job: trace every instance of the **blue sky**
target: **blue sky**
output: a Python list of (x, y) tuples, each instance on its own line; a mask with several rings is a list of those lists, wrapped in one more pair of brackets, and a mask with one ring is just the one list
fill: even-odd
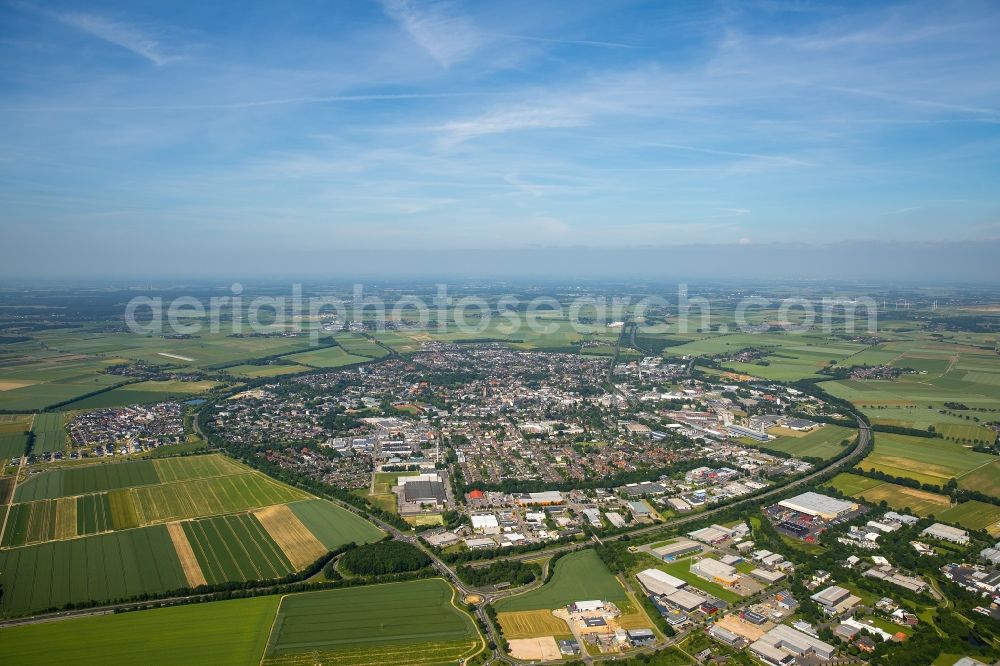
[(491, 248), (772, 243), (790, 241), (968, 241), (1000, 238), (1000, 5), (994, 2), (858, 3), (790, 2), (441, 2), (346, 0), (342, 2), (124, 3), (0, 2), (0, 226), (19, 241), (0, 251), (8, 273), (109, 269), (125, 255), (143, 255), (139, 267), (252, 258), (295, 270), (298, 252)]

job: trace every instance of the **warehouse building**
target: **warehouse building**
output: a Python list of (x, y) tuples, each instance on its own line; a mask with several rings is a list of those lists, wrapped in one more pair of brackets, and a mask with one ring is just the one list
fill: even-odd
[(706, 597), (700, 595), (687, 590), (679, 590), (663, 598), (669, 603), (686, 612), (691, 612), (700, 609), (701, 605), (707, 601)]
[(857, 503), (842, 500), (810, 491), (779, 502), (779, 506), (807, 515), (830, 521), (851, 513), (860, 507)]
[(404, 498), (407, 503), (411, 503), (444, 505), (446, 501), (445, 485), (439, 481), (408, 481), (403, 487)]
[(769, 585), (779, 582), (786, 577), (784, 573), (767, 570), (765, 569), (756, 568), (750, 572), (750, 576)]
[(965, 545), (969, 543), (969, 536), (968, 532), (951, 526), (940, 523), (936, 523), (922, 530), (921, 535), (949, 541), (955, 543)]
[(665, 561), (672, 561), (689, 554), (702, 552), (702, 546), (694, 541), (686, 540), (682, 540), (656, 548), (650, 550), (653, 555)]
[(512, 495), (513, 500), (520, 506), (541, 506), (561, 504), (565, 501), (560, 491), (546, 491), (544, 492), (537, 492)]
[(822, 660), (830, 660), (835, 654), (836, 648), (826, 642), (785, 625), (777, 625), (750, 646), (750, 650), (764, 661), (775, 666), (783, 666), (794, 663), (800, 657), (808, 658), (812, 657)]
[(737, 581), (739, 577), (735, 568), (713, 559), (708, 558), (704, 558), (692, 564), (690, 568), (690, 572), (706, 580), (720, 584), (727, 587), (734, 585)]
[(825, 614), (832, 616), (835, 615), (840, 615), (860, 603), (861, 599), (843, 587), (834, 585), (828, 587), (821, 591), (810, 596), (810, 598), (818, 604)]
[(688, 585), (685, 581), (657, 569), (647, 569), (636, 574), (638, 581), (651, 593), (657, 595), (669, 595)]

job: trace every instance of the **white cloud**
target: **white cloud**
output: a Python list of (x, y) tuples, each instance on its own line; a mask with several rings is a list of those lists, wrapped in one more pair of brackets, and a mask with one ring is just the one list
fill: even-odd
[(78, 12), (51, 12), (50, 16), (58, 21), (111, 44), (116, 45), (148, 60), (158, 67), (178, 58), (165, 53), (160, 43), (153, 37), (138, 27), (119, 21), (93, 14)]
[(380, 0), (385, 14), (398, 23), (413, 39), (423, 49), (445, 69), (463, 60), (481, 47), (485, 33), (480, 33), (467, 18), (453, 14), (449, 3), (437, 2), (418, 3), (413, 0)]

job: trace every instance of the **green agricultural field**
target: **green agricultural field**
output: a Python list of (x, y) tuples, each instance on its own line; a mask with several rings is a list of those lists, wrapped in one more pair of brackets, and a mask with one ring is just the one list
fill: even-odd
[(7, 433), (5, 434), (0, 434), (0, 460), (5, 460), (19, 457), (25, 453), (28, 440), (27, 434), (22, 434)]
[(496, 610), (506, 612), (545, 609), (556, 609), (577, 601), (589, 599), (601, 599), (606, 601), (619, 602), (626, 600), (625, 591), (593, 550), (588, 549), (569, 554), (558, 560), (552, 578), (542, 587), (524, 594), (500, 600), (495, 604)]
[[(58, 498), (19, 502), (13, 506), (9, 526), (3, 537), (3, 546), (14, 546), (132, 528), (160, 523), (232, 513), (310, 498), (309, 494), (277, 482), (218, 454), (58, 469), (31, 478), (26, 492)], [(355, 524), (364, 520), (338, 508), (314, 511), (317, 521), (330, 523), (325, 529), (329, 532), (339, 529), (352, 538), (359, 529)], [(115, 486), (114, 490), (98, 492), (98, 487)], [(339, 511), (345, 514), (343, 521), (336, 515)]]
[(82, 410), (87, 409), (99, 409), (139, 404), (146, 404), (178, 399), (184, 399), (204, 392), (218, 385), (216, 382), (208, 381), (185, 382), (175, 381), (146, 381), (127, 385), (73, 402), (66, 405), (66, 409)]
[(0, 615), (16, 615), (86, 601), (106, 602), (147, 593), (161, 593), (186, 587), (186, 579), (165, 526), (156, 526), (76, 539), (57, 541), (0, 551), (0, 581), (5, 592), (0, 599)]
[(208, 584), (274, 579), (281, 578), (296, 571), (281, 549), (252, 514), (237, 514), (182, 522), (183, 529)]
[(18, 486), (14, 501), (23, 502), (101, 492), (124, 488), (154, 485), (162, 482), (183, 481), (235, 474), (246, 474), (249, 469), (221, 455), (211, 454), (206, 456), (132, 461), (115, 461), (52, 469), (30, 476)]
[(257, 359), (288, 354), (307, 349), (309, 345), (308, 339), (304, 337), (234, 337), (223, 332), (203, 332), (189, 339), (168, 339), (128, 333), (111, 336), (99, 332), (89, 333), (54, 331), (41, 333), (38, 337), (51, 347), (62, 351), (87, 354), (103, 354), (121, 359), (140, 360), (159, 365), (184, 365), (203, 368), (237, 363)]
[(124, 382), (124, 378), (112, 375), (102, 374), (103, 370), (121, 361), (106, 359), (94, 359), (73, 355), (64, 355), (37, 359), (31, 362), (0, 368), (0, 385), (5, 389), (0, 391), (0, 410), (27, 411), (44, 409)]
[(885, 482), (854, 474), (846, 473), (840, 473), (827, 484), (847, 495), (852, 496), (880, 485)]
[(351, 355), (339, 347), (327, 347), (294, 354), (284, 357), (284, 359), (299, 364), (309, 366), (313, 368), (336, 368), (361, 363), (369, 362), (373, 359), (367, 357)]
[(266, 377), (273, 377), (310, 371), (314, 369), (304, 365), (292, 364), (278, 364), (256, 365), (245, 364), (227, 367), (223, 371), (236, 377), (243, 377), (252, 379)]
[(0, 629), (0, 663), (45, 666), (74, 663), (80, 664), (99, 663), (105, 666), (132, 666), (137, 663), (149, 666), (164, 666), (209, 663), (219, 666), (241, 666), (258, 663), (265, 649), (268, 633), (274, 619), (280, 599), (276, 595), (254, 598), (198, 604)]
[(353, 542), (359, 544), (375, 542), (384, 537), (385, 533), (370, 522), (359, 516), (326, 500), (312, 499), (290, 503), (289, 507), (310, 532), (328, 549), (333, 550), (347, 543)]
[(24, 502), (41, 499), (50, 499), (122, 488), (155, 484), (159, 481), (153, 461), (142, 461), (109, 463), (72, 467), (61, 467), (34, 474), (18, 485), (15, 495), (15, 501)]
[(61, 412), (38, 413), (34, 420), (32, 431), (34, 435), (34, 441), (32, 447), (34, 453), (44, 453), (62, 451), (66, 448), (67, 434), (65, 427), (65, 414)]
[(980, 492), (1000, 498), (1000, 463), (1000, 459), (990, 464), (980, 467), (958, 478), (959, 487)]
[(263, 663), (267, 665), (318, 663), (333, 666), (394, 664), (398, 666), (417, 666), (457, 663), (481, 651), (484, 643), (472, 619), (454, 604), (455, 591), (442, 579), (425, 579), (416, 581), (289, 595), (283, 598), (271, 633)]
[(835, 425), (827, 424), (801, 437), (791, 436), (783, 436), (768, 442), (759, 444), (762, 448), (781, 451), (800, 458), (805, 457), (813, 457), (825, 459), (831, 458), (845, 450), (841, 443), (846, 440), (852, 443), (857, 433), (856, 430)]
[(363, 356), (377, 359), (386, 356), (389, 352), (379, 345), (373, 342), (366, 337), (356, 333), (339, 333), (334, 338), (338, 345), (344, 349), (349, 354), (357, 356)]
[[(310, 497), (307, 493), (277, 482), (257, 472), (223, 476), (138, 487), (131, 489), (132, 500), (142, 523), (149, 524), (243, 511), (248, 509), (285, 503)], [(158, 459), (157, 463), (167, 462)]]
[(853, 474), (843, 473), (833, 479), (830, 485), (853, 497), (872, 504), (878, 504), (884, 500), (890, 508), (898, 511), (906, 509), (919, 516), (936, 515), (952, 506), (950, 499), (946, 496), (888, 482), (884, 482)]
[(949, 478), (957, 477), (996, 460), (996, 456), (981, 453), (941, 439), (916, 437), (876, 432), (873, 452), (858, 464), (864, 470), (877, 469), (892, 475), (911, 478), (923, 482), (941, 485), (947, 482)]
[(935, 518), (941, 522), (955, 524), (968, 529), (977, 530), (985, 530), (994, 536), (1000, 535), (1000, 507), (975, 500), (971, 500), (962, 503), (945, 511), (935, 514)]

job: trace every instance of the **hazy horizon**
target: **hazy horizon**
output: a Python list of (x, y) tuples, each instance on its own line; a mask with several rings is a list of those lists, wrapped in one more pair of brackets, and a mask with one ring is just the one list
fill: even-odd
[[(1000, 41), (1000, 7), (990, 2), (810, 3), (527, 3), (415, 2), (401, 0), (284, 6), (267, 3), (138, 5), (111, 0), (80, 3), (11, 2), (0, 5), (0, 120), (0, 226), (12, 241), (0, 246), (0, 274), (8, 278), (109, 275), (337, 274), (481, 271), (493, 275), (664, 273), (663, 260), (678, 262), (681, 275), (758, 275), (761, 261), (780, 276), (835, 277), (836, 268), (870, 277), (1000, 280), (987, 251), (1000, 239)], [(787, 243), (805, 243), (803, 252), (831, 255), (804, 261)]]

